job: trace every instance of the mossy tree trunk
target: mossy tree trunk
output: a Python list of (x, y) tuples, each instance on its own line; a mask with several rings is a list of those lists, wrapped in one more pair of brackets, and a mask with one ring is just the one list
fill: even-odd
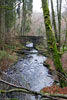
[[(57, 71), (63, 73), (64, 75), (64, 73), (60, 59), (58, 53), (56, 43), (55, 37), (54, 33), (52, 29), (50, 18), (48, 4), (48, 0), (42, 0), (42, 6), (43, 10), (44, 20), (46, 31), (47, 41), (48, 45), (48, 49), (51, 53), (54, 63), (55, 66)], [(61, 77), (60, 78), (58, 74), (58, 76), (60, 81), (60, 86), (62, 86), (62, 87), (66, 86), (65, 82)]]

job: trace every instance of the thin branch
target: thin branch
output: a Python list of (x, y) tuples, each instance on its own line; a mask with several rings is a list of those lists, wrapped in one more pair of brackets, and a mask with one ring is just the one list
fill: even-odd
[(15, 88), (19, 88), (24, 89), (28, 91), (30, 91), (28, 89), (17, 85), (10, 83), (1, 79), (0, 78), (0, 82), (4, 83)]

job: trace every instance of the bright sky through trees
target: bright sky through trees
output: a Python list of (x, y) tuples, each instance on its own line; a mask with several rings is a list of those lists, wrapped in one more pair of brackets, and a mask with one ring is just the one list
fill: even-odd
[(41, 0), (33, 0), (33, 11), (38, 12), (42, 12), (42, 8), (40, 7), (42, 7), (41, 2)]
[[(42, 9), (41, 0), (33, 0), (33, 11), (36, 12), (42, 12)], [(65, 5), (65, 0), (61, 0), (63, 1), (62, 11), (64, 11), (65, 7), (64, 9)], [(56, 8), (56, 0), (53, 0), (55, 5)], [(50, 1), (51, 0), (49, 0), (49, 1)], [(50, 3), (49, 4), (50, 6)]]

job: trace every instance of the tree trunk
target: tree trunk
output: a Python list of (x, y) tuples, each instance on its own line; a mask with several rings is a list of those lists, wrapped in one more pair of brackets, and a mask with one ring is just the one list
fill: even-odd
[[(0, 10), (0, 46), (1, 44), (1, 39), (2, 41), (1, 36), (1, 7)], [(0, 4), (1, 6), (1, 1)]]
[[(1, 41), (0, 39), (2, 45), (2, 47), (5, 42), (5, 9), (1, 8), (0, 9), (0, 37)], [(1, 1), (0, 0), (0, 5), (5, 6), (5, 0)]]
[(55, 34), (56, 42), (58, 42), (57, 35), (57, 29), (56, 25), (55, 16), (53, 5), (53, 1), (51, 0), (51, 4), (52, 16), (52, 22)]
[[(48, 48), (52, 55), (52, 56), (54, 63), (55, 66), (57, 71), (60, 72), (65, 75), (63, 70), (62, 66), (58, 53), (56, 43), (54, 34), (52, 28), (50, 20), (49, 10), (48, 6), (48, 2), (47, 1), (49, 0), (42, 0), (42, 6), (43, 10), (44, 20), (46, 31), (47, 40), (48, 44)], [(61, 77), (60, 75), (60, 78), (58, 74), (58, 76), (60, 81), (60, 86), (64, 87), (65, 86), (66, 86), (65, 82)]]
[(66, 26), (65, 37), (65, 43), (67, 43), (67, 20), (66, 22)]
[(59, 45), (58, 49), (60, 52), (61, 40), (61, 12), (62, 0), (58, 0), (60, 1), (57, 0), (57, 11), (58, 21), (58, 41)]
[(26, 17), (26, 0), (23, 0), (23, 6), (22, 11), (23, 9), (22, 17), (22, 21), (21, 25), (22, 23), (21, 28), (21, 32), (23, 36), (25, 33), (25, 29)]

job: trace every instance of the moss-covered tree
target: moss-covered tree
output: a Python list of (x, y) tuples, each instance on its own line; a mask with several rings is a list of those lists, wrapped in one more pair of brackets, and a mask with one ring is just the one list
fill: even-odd
[[(42, 0), (42, 4), (43, 12), (44, 20), (46, 31), (47, 41), (48, 45), (48, 49), (51, 53), (54, 63), (55, 66), (57, 71), (65, 75), (64, 71), (62, 67), (62, 66), (58, 53), (56, 43), (55, 37), (54, 33), (52, 29), (50, 18), (48, 4), (48, 0)], [(62, 80), (61, 76), (58, 75), (58, 77), (60, 81), (60, 86), (64, 87), (65, 86), (67, 85), (63, 79)]]

